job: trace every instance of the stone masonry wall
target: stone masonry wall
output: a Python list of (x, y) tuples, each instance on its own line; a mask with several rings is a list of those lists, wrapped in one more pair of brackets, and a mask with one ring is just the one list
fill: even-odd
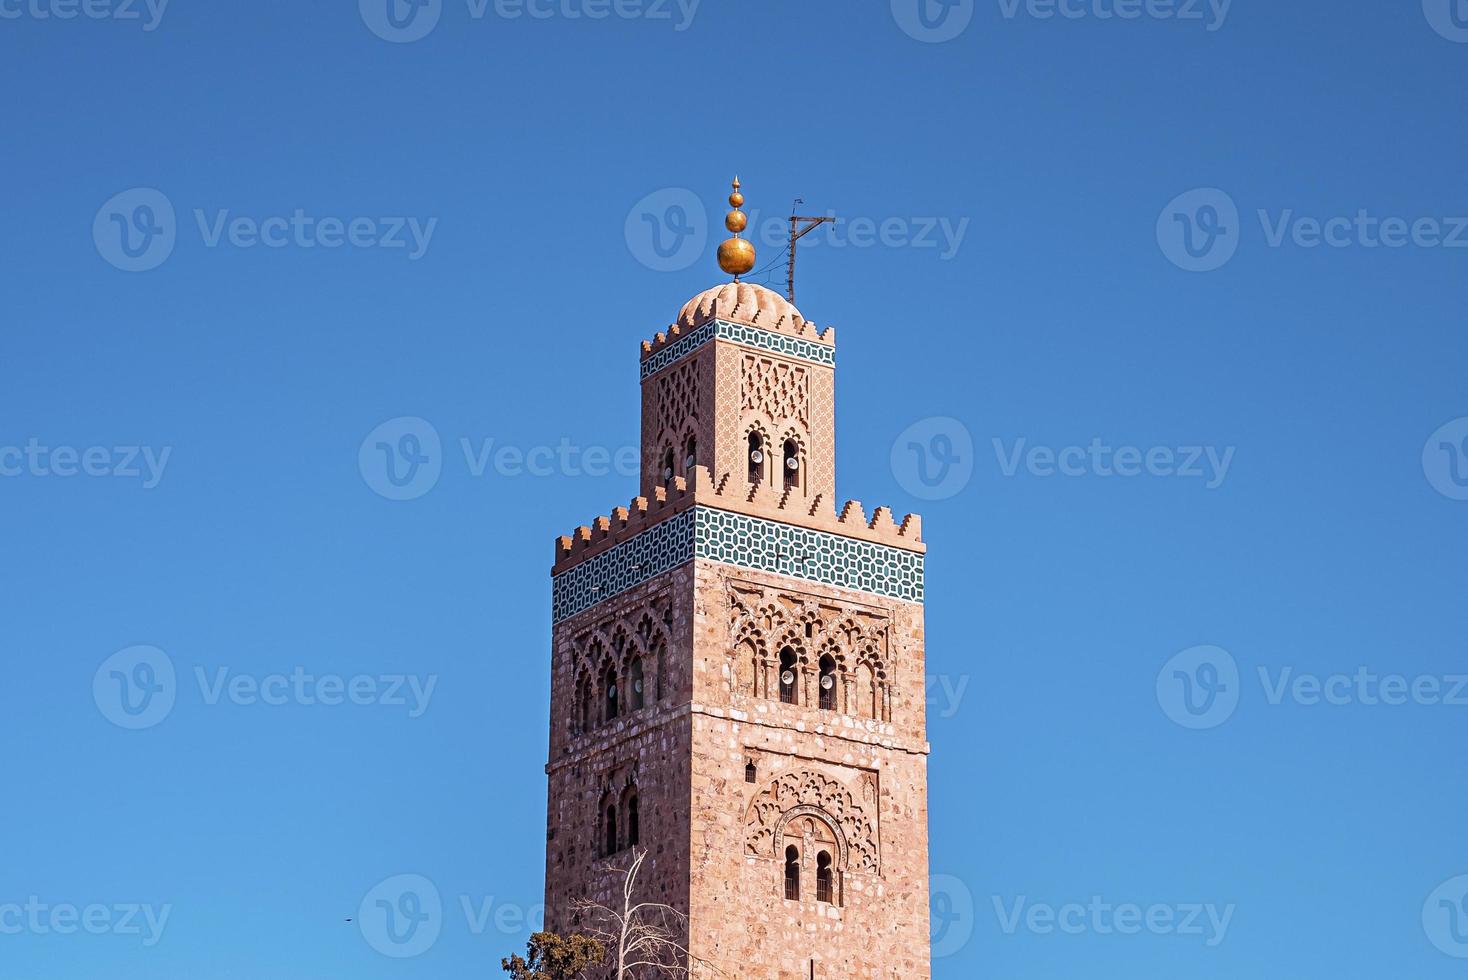
[[(813, 959), (817, 979), (930, 978), (929, 954), (925, 720), (922, 607), (699, 561), (695, 583), (692, 740), (691, 914), (694, 952), (738, 976), (786, 980), (808, 980)], [(889, 690), (890, 721), (881, 720), (883, 698), (845, 697), (836, 711), (817, 708), (819, 684), (805, 683), (819, 667), (801, 665), (800, 705), (780, 703), (777, 678), (770, 697), (756, 696), (740, 663), (741, 649), (757, 648), (762, 638), (772, 657), (787, 643), (807, 655), (886, 640), (879, 652)], [(845, 843), (845, 869), (835, 875), (834, 903), (818, 902), (814, 850), (841, 847), (819, 843), (838, 836)], [(801, 898), (788, 902), (784, 889), (784, 847), (792, 843), (802, 851)], [(826, 832), (827, 817), (840, 834)], [(751, 622), (765, 637), (751, 636)]]

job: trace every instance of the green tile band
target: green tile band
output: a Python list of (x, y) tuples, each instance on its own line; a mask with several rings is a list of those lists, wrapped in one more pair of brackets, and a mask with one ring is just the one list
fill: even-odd
[(791, 576), (803, 580), (922, 604), (924, 596), (924, 554), (708, 507), (695, 507), (553, 577), (553, 622), (557, 623), (697, 557), (745, 568)]
[(712, 320), (664, 348), (641, 364), (641, 380), (645, 379), (691, 354), (711, 340), (721, 339), (834, 368), (835, 356), (833, 347), (755, 327), (721, 320)]

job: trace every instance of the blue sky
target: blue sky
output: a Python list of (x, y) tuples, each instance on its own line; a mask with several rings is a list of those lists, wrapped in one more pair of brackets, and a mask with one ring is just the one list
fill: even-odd
[[(756, 225), (801, 209), (844, 219), (802, 243), (798, 305), (838, 331), (839, 493), (926, 518), (933, 867), (943, 911), (934, 977), (1459, 977), (1468, 967), (1464, 733), (1464, 605), (1468, 519), (1467, 251), (1468, 7), (1426, 4), (1033, 2), (631, 3), (597, 19), (595, 2), (386, 5), (0, 0), (6, 234), (0, 236), (0, 507), (7, 539), (0, 571), (9, 683), (0, 686), (9, 803), (0, 814), (0, 975), (30, 978), (482, 978), (523, 941), (542, 889), (551, 540), (635, 493), (615, 458), (638, 438), (637, 346), (718, 275), (711, 257), (729, 176), (740, 174)], [(347, 923), (402, 875), (442, 909), (414, 949)], [(379, 440), (429, 461), (397, 489), (373, 457)], [(123, 708), (115, 675), (166, 692)]]

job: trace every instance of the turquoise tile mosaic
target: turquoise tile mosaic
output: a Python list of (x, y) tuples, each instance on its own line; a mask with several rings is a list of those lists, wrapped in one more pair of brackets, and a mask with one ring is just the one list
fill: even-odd
[(835, 363), (834, 348), (824, 345), (751, 326), (713, 319), (672, 344), (665, 347), (641, 364), (641, 379), (645, 380), (652, 375), (689, 355), (713, 339), (721, 339), (807, 361), (833, 367)]
[(599, 602), (643, 583), (692, 559), (696, 507), (663, 522), (553, 578), (553, 622), (557, 623), (589, 608)]
[(862, 591), (920, 604), (924, 597), (924, 555), (915, 552), (707, 507), (695, 507), (553, 578), (553, 622), (558, 622), (697, 557), (838, 587)]

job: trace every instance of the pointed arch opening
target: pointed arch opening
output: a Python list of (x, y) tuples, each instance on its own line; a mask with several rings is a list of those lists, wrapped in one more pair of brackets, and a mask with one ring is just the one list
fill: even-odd
[(797, 658), (794, 650), (789, 647), (781, 649), (779, 683), (780, 701), (787, 704), (798, 704), (797, 687), (798, 676), (797, 669)]
[(799, 848), (792, 844), (786, 848), (785, 855), (784, 883), (785, 899), (793, 901), (800, 901), (800, 853)]
[(837, 707), (837, 668), (836, 661), (830, 654), (826, 654), (819, 660), (819, 706), (821, 710), (835, 711)]
[(607, 722), (615, 720), (619, 715), (618, 676), (616, 666), (608, 666), (604, 680), (604, 717)]
[(617, 804), (612, 803), (607, 805), (606, 845), (606, 851), (608, 858), (622, 849), (617, 843)]
[(833, 859), (829, 851), (822, 850), (817, 856), (817, 901), (824, 904), (835, 904), (835, 897)]
[(757, 484), (763, 482), (765, 467), (765, 450), (763, 438), (759, 432), (751, 431), (748, 436), (748, 483)]
[(644, 685), (644, 671), (642, 658), (638, 657), (632, 661), (630, 669), (630, 710), (635, 711), (642, 709), (645, 704)]

